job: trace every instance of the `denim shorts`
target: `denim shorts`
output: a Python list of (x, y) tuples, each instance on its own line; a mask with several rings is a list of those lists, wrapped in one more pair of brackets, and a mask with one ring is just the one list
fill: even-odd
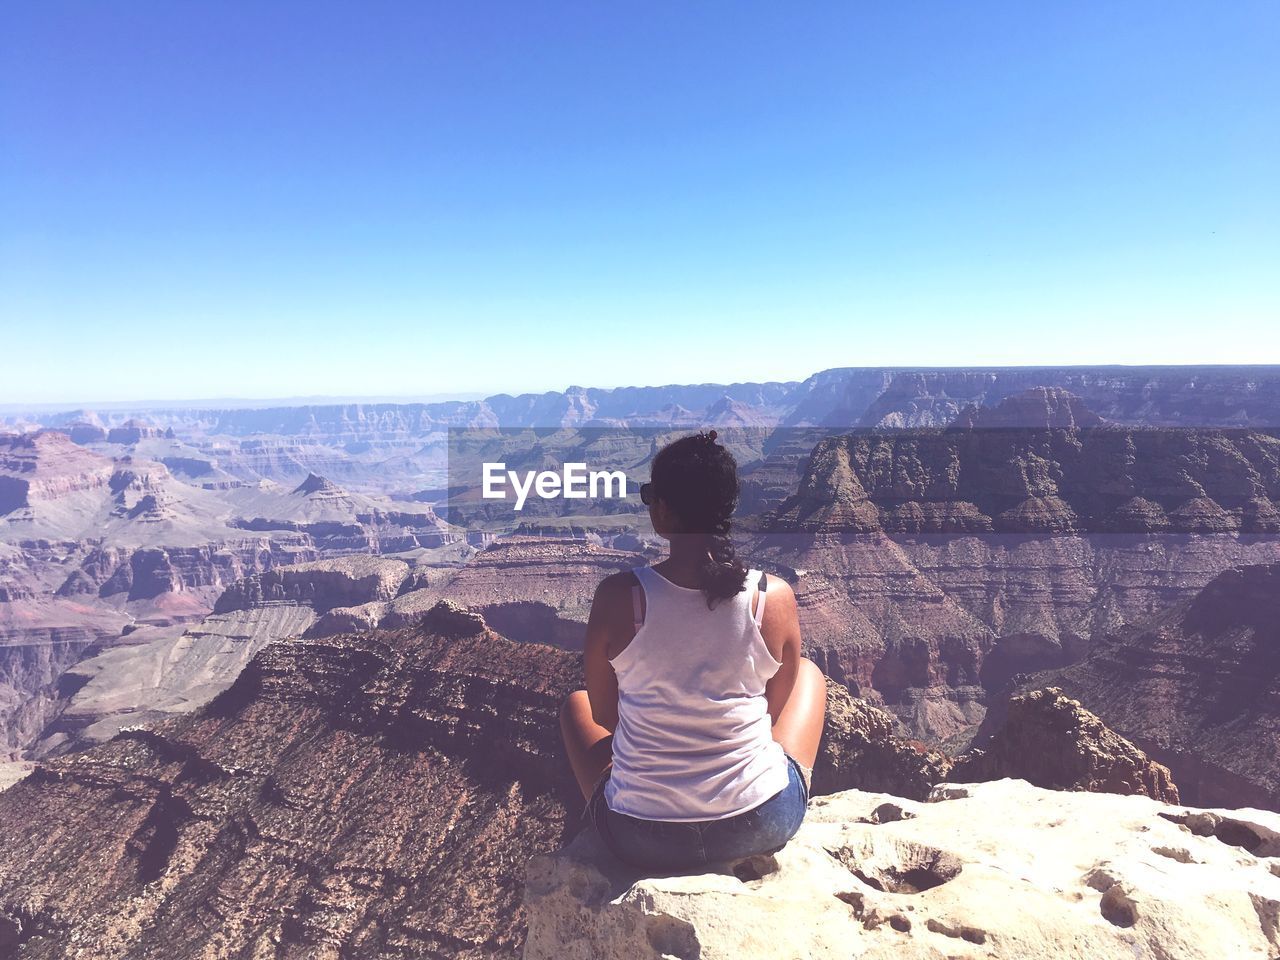
[(750, 810), (723, 819), (683, 822), (640, 819), (614, 811), (608, 807), (604, 794), (608, 771), (597, 782), (583, 815), (591, 821), (606, 847), (620, 860), (648, 870), (681, 871), (699, 868), (708, 864), (776, 852), (799, 830), (807, 808), (808, 792), (799, 763), (788, 755), (788, 784), (775, 795)]

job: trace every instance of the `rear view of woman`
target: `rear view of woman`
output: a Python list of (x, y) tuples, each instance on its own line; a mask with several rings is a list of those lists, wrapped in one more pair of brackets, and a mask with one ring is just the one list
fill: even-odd
[(568, 697), (561, 712), (562, 735), (591, 819), (605, 844), (618, 858), (647, 869), (675, 871), (776, 850), (799, 829), (807, 805), (809, 782), (825, 718), (825, 677), (803, 656), (794, 595), (786, 582), (745, 567), (736, 556), (728, 535), (739, 489), (734, 458), (712, 432), (681, 438), (661, 450), (653, 461), (651, 481), (640, 489), (656, 532), (669, 542), (669, 556), (655, 565), (606, 578), (597, 588), (588, 624), (585, 651), (586, 687)]

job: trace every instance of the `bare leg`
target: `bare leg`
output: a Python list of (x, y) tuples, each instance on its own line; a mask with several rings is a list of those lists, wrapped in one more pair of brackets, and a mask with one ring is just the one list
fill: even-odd
[(589, 799), (596, 782), (612, 760), (612, 735), (610, 731), (596, 723), (592, 717), (587, 692), (583, 690), (576, 690), (562, 704), (560, 715), (561, 730), (567, 753), (576, 779), (585, 799)]
[(810, 659), (801, 657), (792, 691), (772, 728), (773, 739), (781, 744), (786, 752), (804, 766), (811, 768), (815, 763), (825, 719), (826, 695), (826, 677)]

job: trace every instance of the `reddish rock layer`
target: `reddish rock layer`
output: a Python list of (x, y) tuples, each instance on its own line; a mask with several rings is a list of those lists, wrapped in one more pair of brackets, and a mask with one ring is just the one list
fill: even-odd
[(847, 685), (853, 694), (896, 713), (910, 735), (940, 743), (977, 725), (982, 716), (981, 665), (994, 640), (991, 630), (916, 569), (903, 549), (882, 533), (865, 534), (766, 535), (750, 542), (745, 555), (793, 581), (806, 653), (830, 677)]

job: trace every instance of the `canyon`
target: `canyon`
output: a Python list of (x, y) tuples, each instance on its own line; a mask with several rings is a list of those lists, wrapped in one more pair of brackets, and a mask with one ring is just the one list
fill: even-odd
[[(284, 640), (262, 647), (227, 688), (195, 711), (120, 730), (99, 746), (38, 762), (27, 777), (0, 793), (0, 956), (64, 957), (89, 944), (95, 958), (181, 958), (215, 956), (455, 958), (511, 957), (525, 942), (525, 869), (533, 856), (552, 853), (581, 831), (582, 800), (560, 746), (557, 715), (562, 698), (581, 683), (581, 654), (497, 635), (476, 613), (442, 600), (406, 628)], [(954, 759), (896, 735), (892, 719), (833, 682), (828, 685), (828, 721), (814, 772), (814, 794), (853, 789), (890, 793), (876, 815), (884, 822), (930, 795), (963, 758)], [(1048, 756), (1073, 758), (1057, 773), (1059, 786), (1075, 790), (1106, 789), (1153, 802), (1177, 801), (1166, 771), (1098, 724), (1079, 706), (1051, 693), (1010, 712), (1006, 740), (1035, 739)], [(371, 568), (374, 579), (390, 584), (393, 570)], [(997, 755), (988, 771), (1006, 777)]]
[[(741, 551), (796, 588), (808, 654), (855, 695), (891, 713), (900, 732), (954, 754), (986, 736), (982, 723), (1028, 675), (1080, 665), (1119, 631), (1185, 604), (1224, 571), (1280, 561), (1277, 465), (1280, 373), (1269, 367), (1138, 368), (846, 369), (824, 371), (802, 382), (597, 389), (431, 404), (337, 404), (280, 408), (114, 410), (8, 415), (13, 433), (0, 437), (0, 738), (8, 763), (74, 751), (132, 725), (193, 709), (224, 689), (267, 642), (293, 636), (405, 627), (446, 596), (475, 610), (512, 639), (578, 649), (595, 584), (603, 575), (656, 559), (661, 548), (637, 502), (601, 514), (557, 508), (511, 524), (467, 512), (450, 463), (459, 433), (474, 439), (466, 457), (493, 450), (598, 463), (640, 478), (661, 439), (709, 423), (734, 438), (742, 468)], [(1119, 712), (1064, 678), (1062, 686), (1171, 763), (1193, 785), (1202, 752), (1191, 742), (1167, 751)], [(365, 591), (324, 565), (357, 557), (387, 561), (397, 585)]]
[(947, 428), (858, 432), (824, 438), (813, 448), (793, 496), (759, 518), (746, 552), (794, 582), (809, 655), (856, 694), (893, 711), (914, 736), (956, 748), (977, 734), (988, 699), (1004, 692), (1016, 675), (1080, 662), (1104, 636), (1191, 599), (1223, 571), (1280, 560), (1280, 439), (1266, 431), (1211, 428), (1122, 427), (1105, 422), (1064, 390), (1037, 388), (981, 410), (969, 408)]
[[(197, 487), (183, 480), (158, 460), (144, 459), (128, 449), (99, 451), (77, 445), (67, 434), (42, 429), (34, 433), (0, 436), (0, 631), (0, 756), (12, 761), (31, 747), (79, 681), (66, 671), (83, 660), (111, 650), (175, 643), (188, 625), (207, 617), (224, 590), (251, 574), (328, 557), (396, 552), (453, 562), (462, 537), (425, 505), (348, 492), (313, 474), (291, 488), (273, 481), (214, 481)], [(117, 670), (125, 708), (130, 690), (147, 683), (146, 662), (140, 658), (136, 677)]]

